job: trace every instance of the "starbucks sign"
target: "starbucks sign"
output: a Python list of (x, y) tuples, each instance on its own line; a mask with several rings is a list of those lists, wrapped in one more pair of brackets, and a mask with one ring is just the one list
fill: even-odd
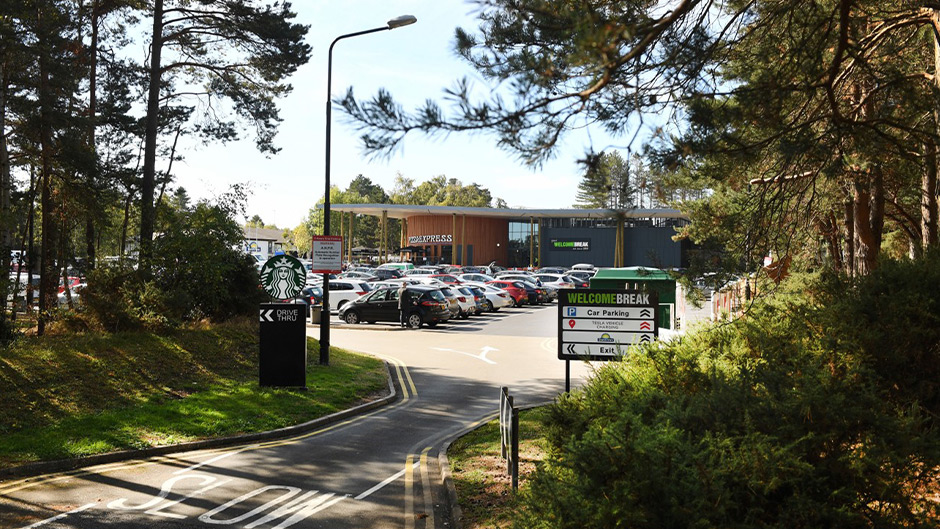
[(260, 273), (262, 285), (266, 292), (274, 299), (288, 299), (297, 296), (306, 284), (306, 269), (298, 259), (287, 255), (279, 255), (268, 260), (263, 266)]

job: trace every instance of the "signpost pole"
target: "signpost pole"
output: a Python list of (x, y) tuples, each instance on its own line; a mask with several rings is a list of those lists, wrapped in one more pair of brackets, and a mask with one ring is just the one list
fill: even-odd
[(570, 360), (565, 360), (565, 392), (570, 394)]

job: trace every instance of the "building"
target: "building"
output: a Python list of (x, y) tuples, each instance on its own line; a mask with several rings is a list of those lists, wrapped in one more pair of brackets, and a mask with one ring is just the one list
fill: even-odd
[(372, 204), (333, 204), (330, 211), (342, 213), (341, 228), (348, 239), (357, 214), (380, 217), (383, 231), (387, 228), (389, 218), (402, 220), (399, 248), (383, 248), (380, 255), (393, 255), (417, 263), (443, 263), (463, 265), (485, 265), (491, 262), (507, 267), (568, 266), (579, 263), (589, 263), (604, 267), (641, 266), (661, 268), (678, 268), (687, 266), (688, 241), (673, 241), (677, 228), (688, 223), (687, 215), (672, 209), (532, 209)]
[(284, 253), (288, 242), (283, 238), (283, 229), (269, 229), (243, 226), (245, 250), (248, 254), (259, 255), (265, 260), (273, 256), (277, 253)]

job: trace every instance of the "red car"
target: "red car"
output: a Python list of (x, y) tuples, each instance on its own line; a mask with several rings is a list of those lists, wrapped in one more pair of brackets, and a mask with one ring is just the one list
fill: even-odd
[(528, 294), (526, 290), (515, 285), (516, 281), (500, 280), (493, 280), (486, 283), (507, 291), (513, 299), (514, 303), (513, 306), (518, 307), (524, 304), (528, 301)]

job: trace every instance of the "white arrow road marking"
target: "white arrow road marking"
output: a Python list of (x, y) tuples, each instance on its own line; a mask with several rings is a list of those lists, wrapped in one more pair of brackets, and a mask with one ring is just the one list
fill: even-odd
[(481, 360), (487, 363), (495, 365), (497, 363), (489, 359), (485, 355), (492, 351), (498, 351), (498, 349), (489, 347), (483, 347), (481, 350), (481, 354), (477, 355), (472, 354), (457, 350), (448, 348), (443, 348), (433, 347), (430, 349), (441, 351), (457, 353)]

